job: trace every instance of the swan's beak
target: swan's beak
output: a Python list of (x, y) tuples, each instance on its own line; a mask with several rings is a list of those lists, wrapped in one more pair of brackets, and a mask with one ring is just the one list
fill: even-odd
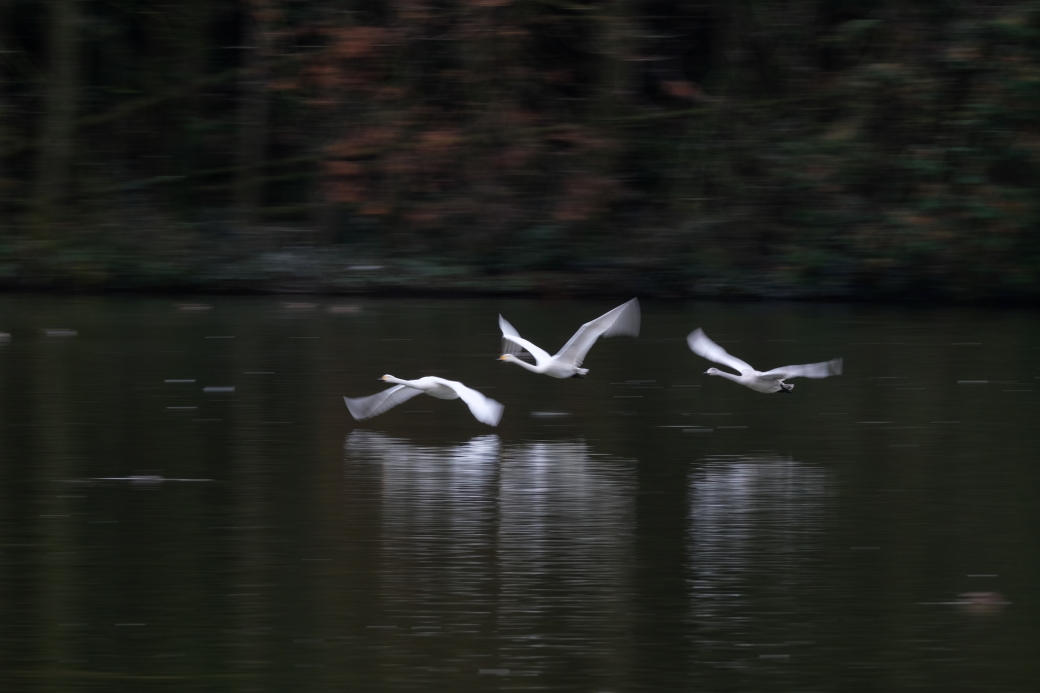
[(503, 355), (499, 357), (495, 360), (505, 361), (507, 360), (507, 356), (505, 355)]

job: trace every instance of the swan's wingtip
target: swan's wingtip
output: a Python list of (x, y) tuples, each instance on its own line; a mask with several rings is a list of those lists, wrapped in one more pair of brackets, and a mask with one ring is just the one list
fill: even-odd
[(356, 412), (351, 399), (344, 396), (343, 399), (346, 406), (353, 419), (360, 421), (367, 417), (365, 417)]
[(504, 412), (504, 405), (494, 400), (488, 400), (489, 409), (481, 420), (481, 422), (496, 428), (501, 419)]

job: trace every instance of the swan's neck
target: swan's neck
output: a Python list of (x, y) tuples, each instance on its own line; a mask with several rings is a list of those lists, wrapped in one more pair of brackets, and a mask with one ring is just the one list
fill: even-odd
[(737, 375), (727, 372), (716, 369), (714, 369), (711, 375), (720, 376), (728, 379), (735, 382), (741, 382), (742, 376)]
[(508, 355), (511, 356), (507, 360), (516, 364), (532, 372), (541, 373), (545, 370), (537, 365), (534, 365), (527, 362), (514, 356)]

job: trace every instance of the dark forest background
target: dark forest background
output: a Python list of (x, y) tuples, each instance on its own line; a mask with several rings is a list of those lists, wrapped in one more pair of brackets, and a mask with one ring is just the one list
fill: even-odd
[(671, 295), (1035, 299), (1040, 286), (1040, 3), (969, 0), (155, 0), (0, 0), (0, 286), (93, 288), (638, 292)]

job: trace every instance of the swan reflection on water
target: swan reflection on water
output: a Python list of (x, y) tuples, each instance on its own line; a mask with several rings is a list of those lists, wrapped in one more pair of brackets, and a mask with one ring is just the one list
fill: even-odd
[[(477, 550), (487, 542), (481, 529), (488, 520), (494, 517), (494, 505), (501, 445), (499, 437), (493, 434), (477, 436), (464, 443), (448, 446), (424, 446), (370, 431), (356, 430), (348, 436), (345, 445), (349, 464), (356, 462), (376, 463), (377, 467), (350, 471), (376, 477), (379, 481), (383, 536), (423, 544), (453, 553)], [(437, 540), (441, 537), (451, 537), (447, 544)]]
[[(347, 474), (366, 476), (379, 491), (381, 526), (380, 594), (386, 609), (436, 609), (442, 620), (481, 629), (483, 637), (501, 637), (530, 653), (520, 642), (533, 637), (552, 639), (545, 631), (545, 619), (555, 616), (578, 622), (577, 629), (592, 640), (615, 636), (626, 626), (617, 613), (630, 591), (629, 574), (633, 561), (635, 466), (625, 461), (594, 455), (585, 441), (503, 443), (496, 435), (484, 435), (456, 445), (426, 446), (374, 432), (352, 431), (345, 443)], [(559, 647), (586, 647), (571, 639)]]
[[(689, 481), (690, 513), (689, 555), (693, 619), (720, 627), (728, 619), (747, 619), (749, 609), (781, 609), (796, 594), (804, 594), (824, 550), (822, 546), (834, 485), (828, 470), (796, 461), (785, 456), (708, 457), (692, 474)], [(754, 604), (750, 602), (750, 594), (756, 595)]]

